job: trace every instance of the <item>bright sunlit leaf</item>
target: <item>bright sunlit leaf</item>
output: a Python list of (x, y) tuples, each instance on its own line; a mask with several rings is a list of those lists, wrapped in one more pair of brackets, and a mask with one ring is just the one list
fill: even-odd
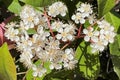
[(7, 43), (4, 43), (2, 47), (0, 47), (0, 80), (17, 80), (16, 70), (16, 66), (15, 65), (12, 57), (8, 49)]

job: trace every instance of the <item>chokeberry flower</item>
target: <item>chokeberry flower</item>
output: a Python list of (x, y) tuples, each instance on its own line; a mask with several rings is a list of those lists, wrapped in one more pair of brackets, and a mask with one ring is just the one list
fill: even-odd
[(50, 7), (49, 5), (48, 11), (48, 15), (53, 16), (51, 17), (55, 17), (60, 14), (61, 16), (65, 16), (67, 11), (67, 7), (61, 2), (57, 2), (53, 3)]

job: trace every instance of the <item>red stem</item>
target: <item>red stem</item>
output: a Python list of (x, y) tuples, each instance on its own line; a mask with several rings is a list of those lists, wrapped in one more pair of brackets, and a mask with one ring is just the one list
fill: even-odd
[(81, 34), (82, 24), (80, 24), (80, 26), (78, 30), (77, 38), (79, 38)]
[(70, 41), (64, 45), (61, 49), (62, 50), (66, 48), (70, 43)]
[(48, 17), (47, 18), (47, 23), (50, 30), (50, 34), (51, 33), (53, 38), (55, 39), (55, 37), (51, 28), (50, 20), (47, 14), (45, 8), (44, 11), (45, 9), (44, 16)]
[(0, 34), (0, 42), (1, 40), (0, 45), (0, 46), (4, 43), (5, 39), (4, 38), (4, 34), (5, 28), (4, 28), (7, 23), (15, 16), (13, 15), (9, 17), (3, 21), (0, 25), (0, 31), (1, 29)]

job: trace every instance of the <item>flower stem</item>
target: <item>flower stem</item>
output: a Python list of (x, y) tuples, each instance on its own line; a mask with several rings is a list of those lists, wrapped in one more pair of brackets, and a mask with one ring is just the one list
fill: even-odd
[(45, 7), (44, 9), (44, 16), (47, 17), (47, 23), (50, 30), (50, 34), (51, 33), (53, 38), (55, 39), (55, 37), (51, 28), (50, 20), (46, 12)]
[(66, 48), (70, 43), (70, 41), (64, 45), (61, 49), (62, 50)]
[(82, 26), (82, 24), (80, 24), (80, 26), (78, 30), (77, 38), (80, 38)]

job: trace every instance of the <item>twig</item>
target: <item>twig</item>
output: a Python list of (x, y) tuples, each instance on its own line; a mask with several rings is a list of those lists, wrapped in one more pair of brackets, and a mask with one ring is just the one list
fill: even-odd
[(62, 50), (66, 48), (70, 43), (70, 41), (64, 45), (61, 49)]
[(81, 34), (82, 24), (80, 24), (80, 26), (78, 30), (77, 38), (79, 38)]
[(44, 10), (44, 16), (48, 17), (47, 18), (47, 23), (50, 30), (50, 34), (51, 33), (53, 38), (55, 39), (55, 37), (51, 28), (50, 20), (46, 12), (45, 7)]
[(21, 73), (17, 73), (17, 75), (26, 74), (26, 72), (19, 72)]

